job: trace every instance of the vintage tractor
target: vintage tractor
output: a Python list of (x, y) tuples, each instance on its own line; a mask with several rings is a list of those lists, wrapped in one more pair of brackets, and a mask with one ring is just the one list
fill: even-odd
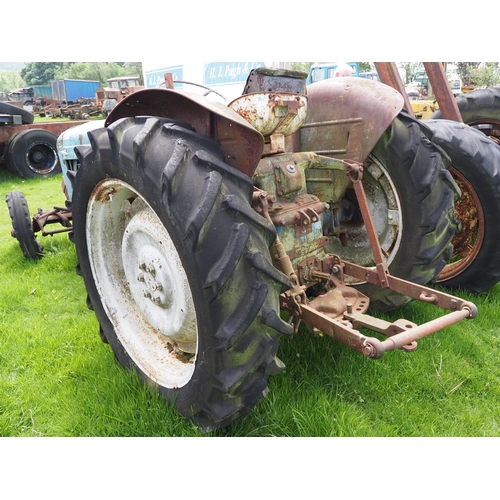
[[(307, 87), (305, 73), (261, 68), (250, 72), (244, 94), (226, 107), (207, 96), (170, 89), (148, 89), (131, 94), (112, 110), (103, 127), (88, 131), (88, 144), (75, 147), (76, 159), (63, 163), (73, 227), (72, 235), (90, 306), (99, 321), (101, 339), (109, 344), (121, 365), (135, 369), (143, 382), (153, 388), (204, 431), (226, 426), (245, 415), (268, 393), (267, 378), (285, 369), (276, 355), (279, 337), (295, 335), (303, 323), (312, 334), (323, 332), (374, 360), (395, 349), (414, 351), (418, 339), (478, 313), (474, 304), (425, 285), (437, 280), (453, 254), (452, 240), (460, 229), (453, 206), (461, 193), (448, 168), (450, 157), (429, 139), (429, 130), (403, 111), (404, 97), (390, 86), (366, 79), (338, 78), (321, 81)], [(391, 310), (415, 298), (449, 311), (430, 322), (420, 326), (404, 319), (391, 322), (367, 314), (368, 310)], [(75, 137), (79, 129), (61, 135)], [(375, 332), (366, 337), (360, 330)]]
[[(152, 386), (189, 419), (205, 430), (225, 426), (246, 414), (267, 393), (267, 378), (285, 368), (276, 357), (279, 336), (296, 334), (300, 323), (338, 339), (366, 356), (376, 358), (393, 349), (415, 350), (415, 341), (443, 327), (476, 315), (474, 304), (424, 286), (438, 277), (452, 253), (451, 241), (457, 230), (453, 203), (460, 193), (442, 158), (447, 156), (424, 135), (418, 122), (402, 112), (403, 98), (398, 92), (377, 82), (351, 78), (325, 80), (305, 88), (305, 74), (259, 69), (250, 73), (244, 95), (226, 107), (200, 95), (166, 89), (143, 90), (128, 97), (111, 112), (104, 127), (89, 132), (90, 145), (77, 147), (79, 167), (72, 179), (73, 238), (91, 306), (99, 321), (103, 340), (109, 343), (120, 363), (135, 368), (143, 381)], [(391, 309), (411, 299), (421, 299), (451, 312), (421, 327), (404, 319), (389, 323), (366, 314), (368, 308)], [(385, 340), (361, 334), (361, 327), (386, 336)]]
[[(424, 121), (419, 121), (426, 136), (449, 155), (450, 160), (449, 171), (460, 188), (462, 196), (455, 206), (455, 214), (461, 225), (461, 230), (453, 239), (454, 252), (450, 261), (441, 272), (438, 281), (441, 285), (451, 288), (461, 288), (476, 293), (485, 291), (500, 281), (500, 249), (497, 236), (497, 227), (500, 216), (500, 124), (500, 88), (485, 88), (454, 96), (441, 63), (425, 62), (424, 66), (440, 109)], [(405, 97), (405, 110), (413, 116), (412, 107), (404, 92), (404, 88), (395, 63), (375, 63), (382, 82), (400, 91)]]

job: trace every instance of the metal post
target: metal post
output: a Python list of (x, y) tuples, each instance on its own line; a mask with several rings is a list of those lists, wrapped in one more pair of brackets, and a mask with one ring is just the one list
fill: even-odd
[(463, 122), (455, 97), (454, 97), (444, 70), (442, 63), (436, 62), (424, 62), (423, 64), (425, 69), (441, 112), (442, 118), (459, 122)]
[(399, 72), (395, 63), (393, 62), (375, 62), (374, 64), (380, 79), (382, 83), (390, 86), (396, 90), (403, 96), (404, 102), (404, 108), (411, 116), (415, 118), (415, 116)]

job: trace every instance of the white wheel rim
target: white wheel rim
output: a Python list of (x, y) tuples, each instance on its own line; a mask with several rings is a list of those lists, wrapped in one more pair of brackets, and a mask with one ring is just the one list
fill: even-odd
[(136, 364), (150, 379), (167, 388), (182, 387), (189, 381), (194, 371), (197, 348), (197, 320), (189, 283), (177, 250), (165, 227), (151, 207), (131, 186), (117, 179), (107, 179), (96, 186), (90, 198), (87, 213), (86, 233), (90, 263), (96, 287), (105, 310), (114, 327), (117, 336), (128, 354)]

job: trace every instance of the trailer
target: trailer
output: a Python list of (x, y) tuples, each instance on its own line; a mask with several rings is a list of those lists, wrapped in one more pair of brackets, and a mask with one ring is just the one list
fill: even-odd
[(21, 102), (0, 102), (0, 167), (5, 167), (16, 176), (24, 178), (48, 177), (61, 173), (61, 166), (57, 155), (56, 142), (59, 134), (72, 127), (86, 122), (79, 121), (34, 123), (34, 115), (23, 108)]
[(82, 98), (95, 98), (95, 91), (100, 87), (100, 83), (97, 81), (64, 79), (51, 80), (52, 93), (52, 97), (57, 100), (70, 102)]
[(40, 99), (52, 99), (52, 90), (51, 86), (47, 85), (33, 85), (35, 86), (24, 87), (16, 89), (8, 93), (8, 100), (22, 103), (25, 105), (33, 104), (34, 101)]

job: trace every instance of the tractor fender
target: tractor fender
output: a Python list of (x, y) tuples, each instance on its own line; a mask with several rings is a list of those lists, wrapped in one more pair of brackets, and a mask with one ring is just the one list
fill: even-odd
[(307, 86), (308, 106), (307, 117), (299, 132), (300, 151), (311, 151), (319, 154), (354, 160), (362, 163), (367, 157), (385, 131), (404, 106), (403, 96), (394, 89), (380, 82), (364, 79), (347, 77), (326, 79)]
[(264, 137), (243, 118), (234, 111), (226, 106), (200, 94), (169, 89), (156, 88), (143, 90), (132, 93), (120, 102), (111, 112), (106, 119), (105, 127), (123, 117), (146, 116), (163, 117), (183, 121), (194, 127), (196, 132), (219, 141), (225, 150), (226, 156), (225, 160), (230, 166), (251, 177), (262, 155), (264, 146)]

